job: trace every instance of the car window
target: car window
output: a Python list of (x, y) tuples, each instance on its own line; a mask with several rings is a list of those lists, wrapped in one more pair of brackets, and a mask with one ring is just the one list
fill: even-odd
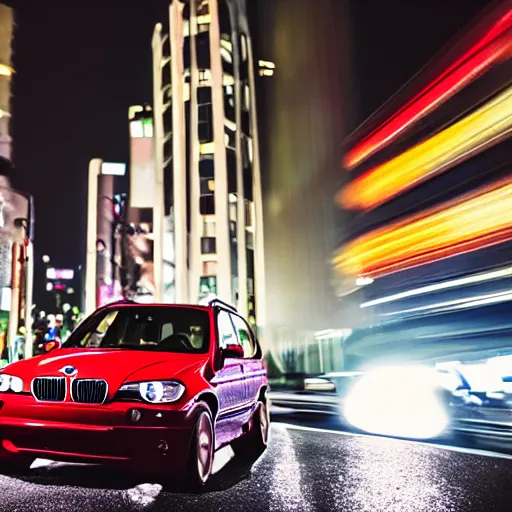
[(256, 350), (256, 346), (254, 338), (252, 333), (246, 322), (240, 317), (236, 315), (231, 315), (233, 323), (235, 327), (240, 345), (243, 347), (244, 353), (244, 358), (251, 358), (255, 356)]
[(107, 330), (113, 322), (118, 314), (119, 310), (114, 310), (104, 315), (100, 320), (95, 330), (87, 332), (82, 338), (79, 343), (79, 346), (84, 347), (99, 347)]
[(221, 349), (226, 348), (226, 345), (239, 344), (237, 336), (230, 316), (227, 312), (221, 310), (218, 312), (217, 319), (217, 325), (219, 337), (219, 346)]
[(207, 311), (198, 308), (139, 306), (131, 306), (122, 308), (105, 310), (79, 326), (64, 345), (64, 348), (102, 348), (135, 349), (169, 352), (186, 353), (207, 353), (209, 346), (209, 315)]

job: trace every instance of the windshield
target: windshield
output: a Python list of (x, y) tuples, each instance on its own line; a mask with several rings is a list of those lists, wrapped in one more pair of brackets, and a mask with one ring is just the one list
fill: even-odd
[(110, 309), (98, 314), (89, 321), (85, 322), (73, 332), (62, 348), (99, 348), (132, 349), (152, 351), (182, 353), (207, 353), (209, 346), (209, 316), (206, 311), (194, 308), (166, 306), (131, 306), (114, 309)]

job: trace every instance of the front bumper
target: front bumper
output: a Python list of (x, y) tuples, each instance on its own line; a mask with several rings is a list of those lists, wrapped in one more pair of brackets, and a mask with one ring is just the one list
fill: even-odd
[[(126, 402), (116, 402), (100, 405), (65, 403), (54, 404), (37, 402), (30, 396), (16, 396), (0, 402), (0, 453), (7, 457), (20, 456), (75, 462), (109, 463), (127, 466), (131, 469), (159, 473), (181, 473), (186, 467), (190, 438), (194, 425), (191, 410), (173, 410), (169, 408)], [(134, 408), (141, 413), (140, 419), (134, 422), (132, 414)]]

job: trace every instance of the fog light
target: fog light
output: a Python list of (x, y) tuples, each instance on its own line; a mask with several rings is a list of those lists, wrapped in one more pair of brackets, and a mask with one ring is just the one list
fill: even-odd
[(142, 417), (142, 412), (136, 409), (132, 409), (130, 413), (130, 417), (132, 422), (136, 423), (140, 421)]
[(160, 440), (158, 443), (157, 447), (159, 451), (163, 454), (165, 454), (168, 452), (169, 448), (168, 443), (164, 440)]

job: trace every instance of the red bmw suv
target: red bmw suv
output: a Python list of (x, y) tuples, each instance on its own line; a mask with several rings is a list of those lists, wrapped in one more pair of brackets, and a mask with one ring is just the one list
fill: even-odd
[(83, 322), (62, 346), (57, 342), (48, 344), (46, 354), (11, 364), (0, 371), (0, 463), (7, 467), (27, 468), (37, 457), (64, 461), (121, 464), (133, 470), (164, 475), (185, 474), (191, 486), (201, 487), (210, 477), (215, 450), (231, 443), (235, 452), (247, 456), (257, 456), (265, 450), (268, 441), (269, 411), (266, 395), (268, 384), (260, 346), (248, 323), (228, 304), (215, 300), (207, 306), (158, 304), (146, 305), (129, 302), (114, 303), (99, 309)]

